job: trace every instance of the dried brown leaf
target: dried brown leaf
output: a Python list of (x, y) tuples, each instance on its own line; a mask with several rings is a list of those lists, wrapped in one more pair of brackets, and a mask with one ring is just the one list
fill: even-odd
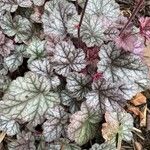
[(139, 93), (130, 101), (133, 105), (138, 106), (142, 104), (145, 104), (146, 102), (146, 97), (141, 93)]

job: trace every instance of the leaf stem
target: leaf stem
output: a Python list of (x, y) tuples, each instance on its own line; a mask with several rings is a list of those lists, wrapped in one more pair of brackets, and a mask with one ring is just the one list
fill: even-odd
[(79, 24), (78, 33), (78, 38), (80, 38), (80, 27), (81, 27), (84, 16), (86, 8), (88, 1), (89, 0), (86, 0), (83, 10), (81, 16)]
[(139, 2), (133, 11), (133, 12), (128, 21), (125, 25), (120, 32), (119, 36), (122, 35), (122, 34), (126, 29), (130, 23), (139, 11), (144, 2), (144, 0), (139, 0)]

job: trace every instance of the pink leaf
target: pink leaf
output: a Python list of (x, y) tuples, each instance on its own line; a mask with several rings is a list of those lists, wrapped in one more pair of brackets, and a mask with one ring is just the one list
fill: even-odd
[(142, 17), (139, 19), (140, 25), (140, 31), (141, 35), (148, 39), (150, 39), (150, 17), (144, 17), (146, 18)]
[(0, 30), (0, 56), (1, 54), (4, 58), (5, 57), (9, 55), (11, 50), (14, 50), (14, 45), (12, 40), (6, 37), (5, 36)]

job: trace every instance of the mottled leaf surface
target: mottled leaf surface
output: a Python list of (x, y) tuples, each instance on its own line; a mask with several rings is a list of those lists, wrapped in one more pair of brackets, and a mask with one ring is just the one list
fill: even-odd
[(48, 80), (43, 76), (39, 77), (38, 75), (34, 73), (29, 72), (23, 77), (19, 77), (11, 83), (7, 92), (4, 96), (3, 99), (5, 101), (1, 101), (0, 112), (4, 114), (4, 116), (8, 117), (9, 118), (15, 118), (20, 119), (24, 122), (29, 122), (34, 126), (35, 126), (43, 121), (43, 116), (46, 111), (48, 108), (53, 106), (58, 103), (59, 103), (59, 98), (57, 94), (52, 92), (50, 92), (50, 86)]

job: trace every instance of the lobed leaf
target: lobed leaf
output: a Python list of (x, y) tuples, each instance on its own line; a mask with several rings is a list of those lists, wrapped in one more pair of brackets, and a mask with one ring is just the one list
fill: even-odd
[(83, 74), (76, 73), (72, 72), (74, 73), (71, 73), (67, 76), (66, 81), (67, 79), (67, 84), (66, 86), (67, 90), (71, 93), (72, 96), (80, 99), (84, 98), (87, 93), (88, 91), (89, 93), (90, 87), (90, 83), (91, 79), (90, 77)]
[(57, 73), (63, 75), (63, 76), (67, 76), (71, 71), (72, 73), (72, 70), (76, 71), (80, 71), (86, 66), (85, 62), (84, 58), (85, 60), (85, 55), (82, 49), (76, 49), (73, 44), (72, 42), (63, 42), (65, 41), (62, 42), (57, 44), (55, 48), (55, 53), (53, 59), (55, 65), (54, 68)]
[(101, 59), (99, 63), (98, 64), (98, 71), (103, 72), (105, 78), (113, 82), (123, 82), (127, 84), (129, 83), (133, 83), (136, 81), (141, 80), (141, 76), (143, 78), (148, 78), (148, 67), (144, 64), (139, 56), (132, 54), (129, 52), (125, 52), (124, 50), (120, 49), (117, 48), (113, 42), (111, 42), (106, 45), (103, 45), (100, 50), (99, 55)]
[(25, 42), (29, 40), (31, 38), (32, 34), (32, 25), (30, 21), (26, 18), (23, 17), (19, 15), (16, 15), (12, 20), (12, 16), (8, 13), (6, 13), (2, 18), (1, 23), (0, 21), (0, 25), (6, 35), (7, 34), (9, 36), (15, 36), (15, 41), (21, 43), (21, 42)]
[(68, 118), (68, 114), (64, 111), (63, 107), (59, 106), (55, 106), (57, 107), (50, 108), (47, 110), (45, 118), (46, 117), (48, 119), (43, 125), (43, 134), (45, 138), (46, 141), (50, 142), (54, 140), (56, 140), (60, 138), (62, 133), (64, 132), (64, 127), (67, 122)]
[(11, 120), (3, 116), (0, 116), (0, 130), (7, 133), (7, 135), (12, 136), (20, 132), (19, 124), (14, 120)]
[(35, 126), (43, 121), (43, 116), (47, 109), (59, 103), (59, 98), (57, 94), (53, 92), (50, 91), (50, 87), (48, 79), (43, 76), (40, 76), (40, 78), (37, 74), (30, 72), (29, 72), (23, 77), (19, 77), (15, 80), (12, 81), (7, 92), (4, 96), (3, 99), (5, 101), (1, 101), (0, 110), (1, 113), (6, 117), (10, 118), (19, 119), (23, 121), (24, 122), (28, 122)]
[(26, 133), (24, 132), (21, 133), (17, 135), (17, 140), (9, 143), (8, 146), (8, 150), (26, 150), (31, 149), (32, 150), (36, 150), (36, 148), (34, 144), (35, 140), (31, 133), (31, 132)]

